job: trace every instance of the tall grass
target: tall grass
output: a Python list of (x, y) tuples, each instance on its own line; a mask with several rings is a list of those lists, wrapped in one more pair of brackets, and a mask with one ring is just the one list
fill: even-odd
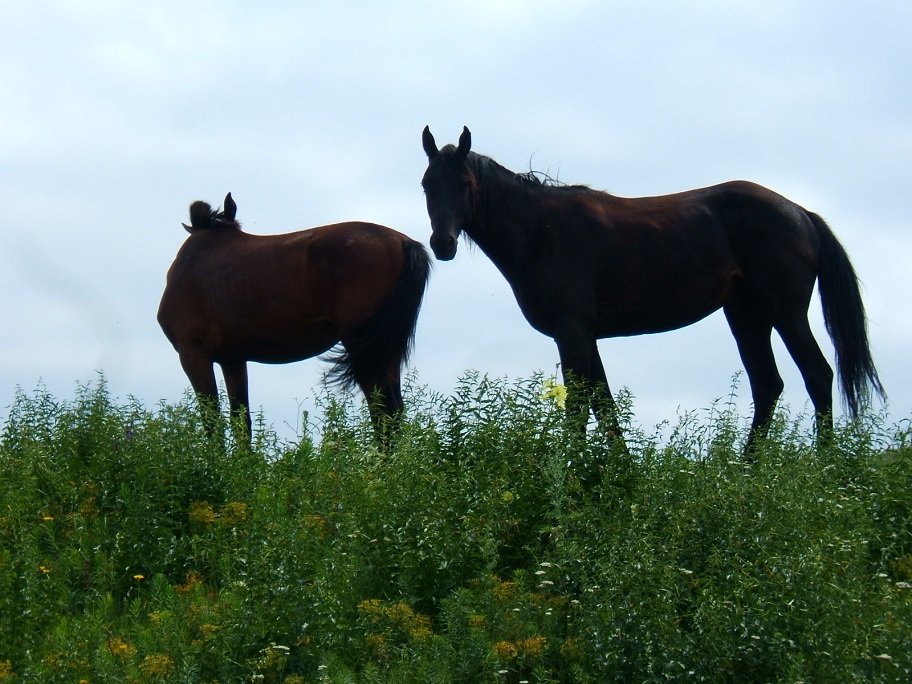
[(391, 454), (375, 449), (366, 412), (345, 400), (325, 399), (322, 422), (294, 444), (282, 444), (260, 425), (252, 449), (208, 439), (192, 401), (150, 408), (111, 399), (103, 381), (62, 402), (42, 391), (17, 395), (0, 442), (0, 680), (19, 682), (313, 682), (908, 681), (912, 675), (912, 467), (909, 426), (886, 427), (881, 419), (840, 426), (832, 446), (816, 451), (812, 437), (780, 414), (755, 463), (745, 464), (739, 454), (744, 428), (729, 407), (715, 408), (704, 421), (686, 415), (666, 438), (632, 431), (628, 457), (595, 431), (584, 437), (567, 427), (555, 402), (541, 397), (542, 378), (512, 383), (469, 374), (450, 397), (413, 386), (408, 393), (409, 418)]

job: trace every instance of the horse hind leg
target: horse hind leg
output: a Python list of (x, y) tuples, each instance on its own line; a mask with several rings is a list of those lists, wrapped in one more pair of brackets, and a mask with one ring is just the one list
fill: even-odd
[(394, 420), (404, 411), (404, 403), (398, 373), (395, 380), (387, 380), (379, 382), (367, 382), (360, 386), (366, 397), (369, 397), (375, 422), (381, 419)]
[(773, 324), (757, 313), (757, 307), (749, 305), (736, 306), (728, 305), (724, 310), (730, 328), (736, 341), (741, 359), (749, 379), (754, 408), (754, 413), (744, 452), (745, 456), (752, 457), (757, 438), (765, 436), (777, 402), (784, 386), (776, 364), (771, 342)]
[(813, 335), (806, 315), (800, 314), (775, 325), (789, 353), (799, 369), (814, 408), (818, 443), (832, 434), (833, 425), (832, 412), (832, 396), (834, 373)]
[(383, 448), (389, 448), (401, 424), (404, 407), (398, 367), (382, 379), (359, 379), (358, 384), (366, 398), (376, 437)]
[(335, 357), (336, 368), (330, 373), (341, 386), (346, 387), (357, 385), (361, 390), (368, 404), (369, 411), (376, 435), (382, 446), (389, 447), (391, 436), (398, 430), (404, 405), (401, 389), (401, 355), (393, 354), (378, 355), (375, 349), (371, 349), (357, 338), (351, 339), (344, 336), (341, 340), (345, 352)]

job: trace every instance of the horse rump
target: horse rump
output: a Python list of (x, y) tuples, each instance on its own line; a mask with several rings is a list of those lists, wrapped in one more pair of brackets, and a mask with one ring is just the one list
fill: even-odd
[(338, 345), (321, 359), (333, 364), (326, 376), (327, 384), (350, 390), (355, 386), (380, 386), (392, 371), (398, 378), (412, 351), (419, 312), (429, 277), (431, 265), (430, 258), (421, 243), (407, 238), (403, 243), (404, 259), (402, 272), (395, 289), (373, 316), (347, 334), (343, 344)]

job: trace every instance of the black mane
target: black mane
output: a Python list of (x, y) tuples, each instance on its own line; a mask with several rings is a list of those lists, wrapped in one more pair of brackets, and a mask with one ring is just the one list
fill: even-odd
[(240, 224), (235, 219), (237, 207), (229, 193), (226, 197), (224, 210), (220, 209), (213, 210), (207, 202), (198, 200), (193, 202), (189, 207), (190, 226), (183, 224), (189, 232), (202, 229), (229, 229), (240, 230)]
[[(502, 211), (510, 213), (520, 211), (523, 205), (540, 201), (553, 194), (558, 194), (564, 197), (580, 194), (604, 194), (585, 185), (573, 185), (565, 184), (542, 172), (531, 170), (524, 173), (513, 172), (490, 158), (470, 151), (466, 161), (473, 172), (478, 184), (479, 209), (484, 212), (492, 211), (496, 214)], [(469, 231), (465, 235), (470, 238)]]
[(544, 172), (530, 169), (528, 172), (520, 173), (513, 172), (487, 156), (469, 152), (468, 161), (474, 172), (480, 186), (484, 186), (495, 177), (512, 185), (519, 189), (524, 189), (530, 191), (534, 194), (551, 192), (570, 193), (590, 193), (599, 192), (586, 185), (574, 184), (566, 184)]

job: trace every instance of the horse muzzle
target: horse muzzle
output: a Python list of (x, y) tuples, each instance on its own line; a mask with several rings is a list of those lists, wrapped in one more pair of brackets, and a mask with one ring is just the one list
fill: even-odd
[(433, 233), (430, 240), (430, 245), (436, 259), (442, 261), (448, 261), (453, 259), (457, 251), (457, 243), (458, 235), (454, 235), (449, 233)]

